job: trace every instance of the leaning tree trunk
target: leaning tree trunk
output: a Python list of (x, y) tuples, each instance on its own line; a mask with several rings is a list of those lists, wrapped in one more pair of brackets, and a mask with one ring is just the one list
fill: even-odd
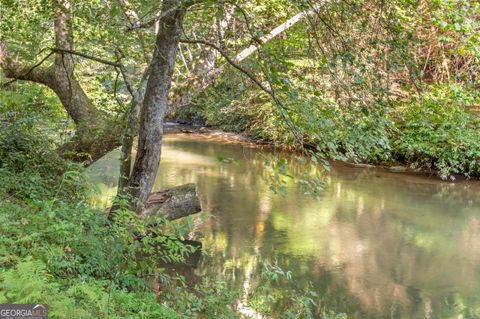
[[(109, 218), (114, 221), (119, 204), (119, 199), (125, 196), (130, 199), (134, 196), (143, 196), (140, 201), (132, 201), (131, 207), (135, 209), (141, 217), (146, 218), (161, 216), (169, 220), (173, 220), (185, 217), (200, 212), (201, 207), (195, 184), (187, 184), (154, 193), (150, 193), (158, 167), (160, 153), (162, 132), (157, 130), (162, 127), (162, 121), (166, 106), (169, 86), (173, 72), (174, 62), (176, 54), (175, 47), (183, 17), (183, 12), (176, 13), (175, 11), (184, 9), (178, 7), (178, 2), (170, 2), (162, 8), (160, 24), (163, 27), (157, 30), (157, 41), (163, 45), (157, 45), (152, 61), (142, 77), (142, 81), (134, 91), (127, 123), (124, 133), (121, 154), (120, 176), (118, 186), (117, 197), (110, 210)], [(139, 143), (143, 143), (142, 154), (138, 156), (135, 165), (137, 169), (136, 173), (131, 174), (131, 155), (134, 136), (138, 130), (137, 118), (140, 110), (145, 104), (141, 119)], [(130, 24), (136, 24), (138, 19), (135, 12), (131, 10), (129, 20)], [(152, 152), (147, 148), (153, 145), (157, 148)], [(125, 5), (129, 5), (128, 0), (121, 0)], [(157, 164), (156, 168), (150, 166)], [(170, 42), (165, 41), (167, 37)], [(142, 184), (142, 180), (147, 182)]]
[(146, 88), (141, 115), (136, 159), (125, 189), (126, 193), (137, 201), (131, 205), (133, 209), (139, 213), (147, 206), (147, 202), (153, 187), (154, 181), (157, 174), (160, 159), (163, 133), (163, 122), (167, 106), (168, 98), (172, 77), (185, 11), (180, 5), (180, 0), (164, 0), (162, 4), (162, 17), (159, 22), (159, 31), (157, 35), (155, 49), (150, 67), (150, 73)]
[[(106, 126), (102, 116), (85, 93), (74, 73), (74, 63), (73, 56), (70, 52), (74, 51), (72, 24), (72, 4), (70, 0), (51, 0), (53, 5), (53, 25), (55, 37), (55, 60), (52, 66), (47, 68), (41, 65), (29, 66), (16, 60), (9, 55), (6, 43), (0, 43), (0, 67), (7, 78), (36, 82), (47, 86), (55, 92), (67, 113), (76, 125), (76, 132), (74, 138), (60, 149), (67, 156), (82, 160), (92, 161), (99, 158), (118, 144), (118, 137), (121, 131), (114, 125), (108, 128), (108, 132), (105, 131)], [(83, 154), (79, 158), (77, 154)]]
[[(74, 67), (73, 56), (68, 53), (64, 53), (57, 51), (54, 64), (48, 68), (42, 66), (32, 67), (23, 64), (9, 56), (6, 44), (0, 43), (0, 66), (3, 70), (6, 77), (21, 80), (25, 80), (35, 82), (46, 85), (54, 91), (59, 98), (66, 111), (76, 125), (81, 125), (91, 126), (99, 121), (98, 113), (80, 85), (74, 74)], [(72, 15), (71, 8), (71, 2), (68, 0), (52, 0), (54, 11), (54, 29), (56, 49), (61, 50), (73, 51)]]
[[(53, 81), (46, 83), (58, 96), (69, 115), (76, 124), (82, 126), (91, 126), (98, 122), (99, 118), (96, 110), (80, 85), (74, 74), (74, 63), (72, 55), (61, 51), (56, 53), (54, 66), (52, 70), (53, 76)], [(53, 0), (54, 6), (54, 28), (56, 49), (70, 51), (74, 51), (73, 39), (71, 2), (68, 0)]]

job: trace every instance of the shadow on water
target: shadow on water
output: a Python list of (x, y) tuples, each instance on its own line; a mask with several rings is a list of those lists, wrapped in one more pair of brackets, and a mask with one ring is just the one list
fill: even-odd
[[(161, 168), (154, 188), (161, 189), (191, 182), (198, 184), (203, 210), (213, 216), (197, 224), (197, 233), (210, 255), (201, 259), (195, 271), (196, 275), (212, 274), (221, 277), (246, 290), (256, 285), (260, 279), (259, 274), (265, 261), (276, 261), (283, 269), (292, 271), (294, 280), (288, 284), (302, 288), (310, 281), (314, 290), (331, 309), (346, 312), (353, 318), (458, 318), (478, 318), (474, 310), (480, 308), (480, 185), (475, 182), (448, 183), (416, 176), (391, 173), (376, 169), (361, 169), (337, 164), (325, 178), (326, 186), (319, 200), (309, 197), (292, 182), (288, 182), (288, 196), (272, 194), (267, 178), (270, 172), (263, 162), (274, 157), (272, 150), (255, 148), (248, 144), (234, 143), (192, 135), (175, 134), (166, 137), (162, 157)], [(103, 194), (97, 200), (104, 203), (113, 195), (118, 166), (115, 153), (111, 153), (91, 167), (92, 181), (98, 185)], [(289, 169), (298, 173), (305, 169), (293, 160)]]

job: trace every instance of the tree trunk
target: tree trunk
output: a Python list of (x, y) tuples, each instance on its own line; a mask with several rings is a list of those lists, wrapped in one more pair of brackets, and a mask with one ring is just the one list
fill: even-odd
[(138, 201), (131, 206), (135, 211), (140, 212), (144, 209), (152, 189), (159, 165), (163, 133), (163, 122), (167, 106), (168, 98), (172, 77), (185, 11), (180, 5), (180, 0), (164, 0), (162, 4), (162, 17), (159, 22), (159, 31), (157, 35), (155, 50), (150, 67), (150, 75), (147, 83), (141, 116), (137, 152), (133, 169), (126, 186), (126, 192)]
[[(124, 189), (127, 183), (131, 173), (132, 159), (131, 155), (133, 147), (134, 138), (138, 131), (138, 117), (143, 104), (150, 69), (148, 67), (144, 72), (140, 83), (133, 93), (126, 125), (123, 134), (120, 161), (120, 173), (118, 182), (117, 197), (120, 195), (124, 195)], [(136, 12), (131, 8), (131, 4), (126, 0), (120, 0), (125, 15), (129, 23), (132, 25), (139, 23), (139, 18)], [(140, 45), (144, 53), (144, 57), (147, 63), (149, 62), (148, 55), (146, 52), (142, 30), (138, 29), (138, 34)], [(128, 81), (126, 72), (122, 69), (121, 70), (126, 84)], [(111, 210), (115, 210), (115, 203)], [(133, 91), (133, 85), (130, 86)]]
[(122, 195), (124, 188), (126, 185), (130, 176), (132, 159), (131, 155), (133, 147), (134, 138), (138, 130), (138, 116), (142, 106), (146, 88), (147, 78), (143, 79), (133, 97), (130, 104), (130, 109), (122, 141), (120, 164), (120, 172), (117, 195)]
[[(96, 110), (78, 82), (74, 74), (74, 62), (71, 54), (61, 52), (56, 54), (54, 67), (53, 71), (54, 75), (52, 83), (46, 83), (50, 88), (55, 91), (73, 121), (78, 125), (92, 125), (99, 120)], [(56, 48), (62, 50), (74, 51), (72, 24), (72, 10), (70, 0), (53, 0), (54, 8), (54, 28)]]
[(7, 78), (30, 81), (46, 85), (55, 92), (69, 116), (74, 122), (76, 126), (76, 132), (74, 138), (60, 149), (67, 157), (90, 162), (100, 157), (119, 144), (119, 136), (121, 131), (114, 125), (107, 126), (102, 116), (85, 93), (74, 73), (74, 64), (73, 55), (61, 50), (73, 51), (72, 9), (70, 0), (52, 0), (54, 15), (53, 23), (56, 49), (54, 64), (49, 69), (40, 65), (34, 66), (27, 66), (15, 60), (9, 56), (6, 44), (0, 42), (0, 66)]

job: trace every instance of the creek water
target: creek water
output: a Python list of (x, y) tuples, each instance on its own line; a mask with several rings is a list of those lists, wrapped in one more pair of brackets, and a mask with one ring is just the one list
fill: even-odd
[[(158, 190), (191, 182), (197, 183), (203, 210), (213, 216), (196, 224), (196, 239), (200, 238), (208, 252), (194, 271), (199, 276), (208, 274), (221, 277), (246, 290), (253, 289), (265, 262), (277, 263), (282, 269), (292, 271), (292, 280), (285, 284), (300, 288), (309, 286), (329, 309), (347, 313), (350, 318), (478, 318), (480, 304), (480, 183), (465, 181), (452, 183), (430, 178), (334, 164), (330, 172), (324, 174), (325, 187), (318, 199), (305, 194), (305, 190), (287, 178), (288, 195), (276, 194), (271, 191), (269, 177), (273, 171), (264, 164), (276, 156), (272, 150), (241, 143), (230, 143), (225, 140), (192, 134), (172, 134), (165, 137), (160, 171), (154, 188)], [(115, 192), (119, 152), (114, 151), (90, 167), (91, 180), (102, 190), (97, 201), (107, 201)], [(289, 159), (288, 170), (294, 175), (310, 169), (286, 154)]]

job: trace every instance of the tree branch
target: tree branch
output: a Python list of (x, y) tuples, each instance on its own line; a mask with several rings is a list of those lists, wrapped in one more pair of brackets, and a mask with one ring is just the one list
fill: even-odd
[[(308, 10), (301, 12), (290, 18), (286, 21), (273, 29), (267, 34), (259, 38), (255, 38), (255, 43), (246, 48), (239, 53), (235, 58), (235, 62), (241, 62), (257, 50), (258, 46), (262, 45), (276, 37), (290, 28), (303, 19), (305, 16), (314, 12), (324, 4), (329, 1), (323, 0), (311, 6), (312, 7)], [(234, 5), (243, 15), (249, 29), (250, 29), (248, 16), (244, 10), (237, 4)]]
[(238, 70), (244, 74), (252, 81), (263, 91), (267, 93), (281, 110), (281, 114), (284, 118), (292, 130), (292, 132), (299, 143), (303, 146), (303, 141), (300, 133), (292, 122), (288, 113), (283, 113), (291, 110), (281, 102), (276, 95), (270, 82), (271, 89), (269, 89), (264, 85), (257, 79), (248, 71), (234, 61), (221, 49), (216, 45), (206, 41), (202, 40), (190, 40), (182, 39), (179, 41), (183, 43), (196, 44), (201, 44), (209, 46), (213, 48), (219, 52), (231, 66)]
[(211, 47), (220, 53), (225, 59), (229, 64), (244, 74), (262, 90), (271, 96), (272, 96), (272, 91), (270, 90), (265, 86), (248, 71), (241, 66), (237, 63), (231, 58), (220, 48), (216, 45), (212, 43), (202, 40), (193, 40), (181, 39), (180, 41), (181, 43), (192, 44), (202, 44)]
[[(132, 97), (134, 96), (135, 92), (134, 86), (133, 84), (128, 77), (128, 72), (127, 72), (125, 67), (122, 63), (118, 62), (119, 66), (118, 69), (119, 69), (121, 73), (127, 89)], [(117, 55), (117, 61), (121, 61), (121, 59), (125, 57), (125, 55), (123, 51), (119, 48), (117, 48), (116, 57)]]
[(142, 23), (142, 22), (138, 20), (130, 26), (127, 27), (127, 31), (130, 31), (141, 28), (148, 28), (152, 27), (155, 23), (172, 12), (180, 9), (184, 10), (186, 9), (202, 2), (202, 0), (186, 0), (182, 5), (176, 6), (166, 11), (161, 13), (157, 16), (154, 18)]
[[(44, 69), (38, 70), (38, 67), (42, 65), (47, 59), (55, 53), (66, 53), (78, 56), (118, 68), (122, 71), (125, 80), (125, 68), (120, 62), (114, 62), (83, 53), (67, 49), (51, 48), (49, 53), (37, 63), (30, 67), (21, 66), (17, 61), (14, 61), (8, 57), (6, 46), (0, 42), (0, 67), (4, 70), (6, 78), (12, 78), (12, 80), (2, 84), (3, 87), (7, 86), (12, 83), (18, 80), (26, 80), (46, 84), (47, 80), (48, 70)], [(130, 93), (134, 92), (126, 81), (125, 82)]]
[(79, 52), (71, 50), (65, 49), (56, 48), (52, 48), (51, 51), (55, 53), (66, 53), (78, 56), (95, 61), (104, 64), (119, 68), (123, 67), (122, 66), (118, 61), (114, 62), (100, 58), (94, 56)]

